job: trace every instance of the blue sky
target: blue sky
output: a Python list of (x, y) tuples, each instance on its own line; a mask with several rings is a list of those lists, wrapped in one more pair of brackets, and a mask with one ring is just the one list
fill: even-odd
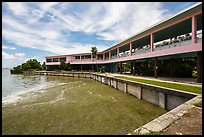
[(105, 3), (93, 2), (89, 3), (87, 2), (64, 2), (18, 2), (4, 2), (2, 5), (2, 67), (11, 68), (20, 64), (29, 59), (34, 58), (40, 61), (41, 63), (45, 61), (45, 56), (90, 52), (91, 47), (96, 46), (99, 52), (117, 43), (158, 22), (179, 12), (184, 9), (189, 7), (196, 2), (137, 2), (129, 3), (131, 2), (111, 2)]

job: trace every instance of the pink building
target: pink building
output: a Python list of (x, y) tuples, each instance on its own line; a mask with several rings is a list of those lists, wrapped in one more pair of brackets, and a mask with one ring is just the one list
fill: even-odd
[(155, 63), (154, 76), (157, 77), (157, 69), (158, 61), (162, 59), (169, 58), (167, 59), (175, 58), (173, 59), (184, 57), (196, 57), (197, 63), (197, 72), (198, 74), (197, 79), (198, 83), (202, 81), (201, 72), (202, 74), (202, 2), (200, 2), (178, 13), (171, 17), (156, 24), (113, 46), (101, 52), (97, 52), (97, 58), (93, 58), (92, 53), (72, 54), (68, 55), (50, 56), (46, 57), (46, 62), (47, 70), (51, 70), (55, 69), (60, 65), (60, 61), (64, 60), (68, 63), (72, 64), (75, 70), (97, 70), (98, 66), (105, 65), (106, 71), (113, 72), (118, 72), (122, 73), (122, 62), (131, 62), (131, 73), (135, 76), (136, 72), (137, 63), (143, 61), (154, 60)]

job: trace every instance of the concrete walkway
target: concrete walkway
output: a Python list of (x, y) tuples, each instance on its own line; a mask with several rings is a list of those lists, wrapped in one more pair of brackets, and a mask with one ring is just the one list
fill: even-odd
[(145, 76), (134, 76), (127, 74), (122, 74), (108, 73), (104, 73), (110, 76), (122, 76), (134, 78), (149, 80), (151, 80), (163, 82), (173, 83), (192, 86), (202, 87), (202, 83), (198, 83), (196, 82), (196, 78), (179, 78), (163, 77), (159, 77), (157, 78)]
[(163, 130), (161, 134), (164, 135), (202, 135), (202, 109), (197, 107), (193, 107), (195, 108), (192, 108), (179, 119), (171, 124), (170, 126)]

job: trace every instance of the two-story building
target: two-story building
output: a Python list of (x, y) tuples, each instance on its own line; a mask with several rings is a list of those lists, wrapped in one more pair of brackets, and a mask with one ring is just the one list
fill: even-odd
[(154, 76), (157, 77), (157, 66), (158, 60), (166, 58), (173, 58), (192, 57), (196, 57), (197, 65), (197, 81), (202, 82), (202, 21), (202, 1), (192, 6), (150, 27), (130, 37), (125, 40), (118, 43), (103, 51), (98, 53), (96, 58), (93, 57), (91, 53), (85, 53), (65, 55), (53, 56), (46, 56), (46, 66), (47, 70), (54, 70), (58, 68), (62, 60), (73, 65), (74, 70), (83, 70), (87, 71), (92, 70), (97, 70), (98, 66), (104, 65), (107, 72), (118, 72), (122, 73), (122, 63), (127, 61), (131, 61), (132, 74), (135, 75), (136, 71), (137, 62), (153, 59), (155, 62), (154, 72)]

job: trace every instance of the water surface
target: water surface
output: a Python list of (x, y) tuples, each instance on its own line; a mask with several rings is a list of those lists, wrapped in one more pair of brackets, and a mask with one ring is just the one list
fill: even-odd
[[(21, 99), (13, 103), (8, 103), (3, 107), (2, 114), (2, 118), (3, 134), (126, 134), (145, 124), (166, 112), (166, 111), (152, 104), (142, 101), (131, 95), (125, 93), (109, 86), (103, 84), (92, 79), (78, 78), (55, 76), (38, 76), (39, 83), (54, 83), (55, 85), (37, 91), (27, 92), (21, 95)], [(30, 77), (29, 75), (24, 77)]]

